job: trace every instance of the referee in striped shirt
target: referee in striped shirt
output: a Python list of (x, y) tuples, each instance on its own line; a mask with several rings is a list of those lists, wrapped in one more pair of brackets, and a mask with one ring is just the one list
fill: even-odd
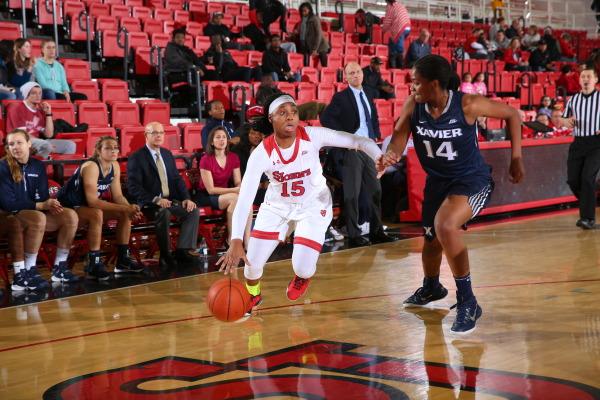
[(585, 65), (580, 74), (581, 91), (569, 99), (563, 113), (561, 121), (564, 126), (573, 129), (574, 140), (569, 149), (567, 164), (568, 184), (575, 195), (579, 200), (580, 217), (576, 225), (583, 229), (595, 229), (596, 185), (596, 178), (600, 169), (600, 93), (596, 88), (598, 81), (598, 74), (591, 65)]

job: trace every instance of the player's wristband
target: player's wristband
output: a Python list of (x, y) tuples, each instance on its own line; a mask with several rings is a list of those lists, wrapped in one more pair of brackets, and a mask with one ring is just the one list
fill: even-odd
[(47, 117), (51, 117), (54, 115), (51, 113), (47, 114), (44, 115)]

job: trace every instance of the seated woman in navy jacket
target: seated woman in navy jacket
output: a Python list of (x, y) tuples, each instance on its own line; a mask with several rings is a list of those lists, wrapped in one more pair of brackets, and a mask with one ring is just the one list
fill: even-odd
[[(89, 252), (88, 263), (85, 269), (89, 277), (100, 280), (108, 280), (110, 276), (100, 258), (100, 251), (103, 221), (114, 219), (118, 221), (116, 230), (116, 239), (118, 252), (114, 273), (142, 272), (143, 267), (132, 260), (129, 255), (129, 242), (132, 220), (141, 217), (140, 207), (129, 203), (122, 193), (120, 178), (120, 167), (117, 161), (119, 153), (119, 146), (116, 138), (109, 136), (102, 136), (96, 144), (93, 156), (76, 170), (74, 174), (59, 192), (58, 199), (66, 206), (74, 208), (82, 225), (87, 225), (87, 239), (89, 246)], [(110, 195), (110, 201), (106, 200)]]
[(49, 284), (40, 276), (35, 267), (37, 259), (37, 253), (42, 241), (44, 231), (58, 231), (57, 238), (57, 250), (51, 277), (53, 282), (73, 283), (79, 280), (68, 268), (67, 259), (77, 229), (78, 219), (77, 215), (72, 209), (66, 208), (57, 200), (49, 197), (48, 182), (45, 166), (41, 161), (30, 156), (32, 143), (28, 134), (24, 130), (16, 129), (8, 134), (5, 140), (6, 146), (6, 157), (0, 161), (0, 208), (15, 214), (26, 235), (25, 264), (23, 268), (16, 272), (12, 286), (12, 290), (32, 290), (48, 288)]

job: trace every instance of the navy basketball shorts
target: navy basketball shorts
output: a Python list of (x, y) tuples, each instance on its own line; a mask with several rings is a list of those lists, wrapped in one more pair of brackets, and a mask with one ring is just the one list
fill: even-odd
[(490, 175), (475, 175), (465, 177), (447, 179), (429, 176), (427, 177), (424, 192), (424, 200), (422, 206), (422, 223), (425, 237), (428, 241), (432, 241), (435, 237), (434, 220), (439, 209), (446, 198), (450, 195), (463, 195), (468, 197), (468, 202), (473, 212), (472, 219), (479, 214), (489, 201), (492, 192), (494, 188), (494, 183)]

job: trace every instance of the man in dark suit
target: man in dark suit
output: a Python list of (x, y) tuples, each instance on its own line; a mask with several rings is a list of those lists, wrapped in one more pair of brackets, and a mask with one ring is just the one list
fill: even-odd
[[(163, 125), (157, 122), (152, 122), (145, 127), (146, 145), (138, 150), (129, 157), (127, 165), (128, 185), (128, 192), (139, 205), (154, 214), (157, 233), (157, 239), (160, 251), (160, 265), (162, 270), (172, 268), (175, 264), (175, 259), (178, 263), (185, 264), (193, 263), (198, 259), (198, 255), (194, 255), (190, 251), (196, 248), (199, 222), (199, 213), (195, 203), (190, 200), (190, 195), (177, 169), (173, 155), (169, 150), (161, 147), (164, 141), (165, 134)], [(172, 215), (178, 218), (181, 222), (180, 234), (174, 260), (170, 252), (170, 243), (169, 228)]]
[[(384, 233), (381, 221), (381, 188), (374, 162), (362, 151), (344, 150), (337, 157), (342, 166), (342, 177), (344, 188), (344, 213), (346, 217), (346, 224), (351, 246), (368, 245), (369, 241), (361, 236), (361, 232), (358, 222), (359, 195), (361, 191), (368, 195), (370, 231), (369, 238), (372, 243), (389, 242), (395, 240)], [(332, 129), (348, 132), (367, 137), (375, 140), (380, 137), (380, 133), (377, 110), (373, 102), (373, 95), (368, 88), (362, 86), (363, 78), (363, 71), (358, 63), (352, 62), (345, 66), (345, 77), (350, 87), (335, 94), (330, 103), (320, 116), (322, 126)]]

